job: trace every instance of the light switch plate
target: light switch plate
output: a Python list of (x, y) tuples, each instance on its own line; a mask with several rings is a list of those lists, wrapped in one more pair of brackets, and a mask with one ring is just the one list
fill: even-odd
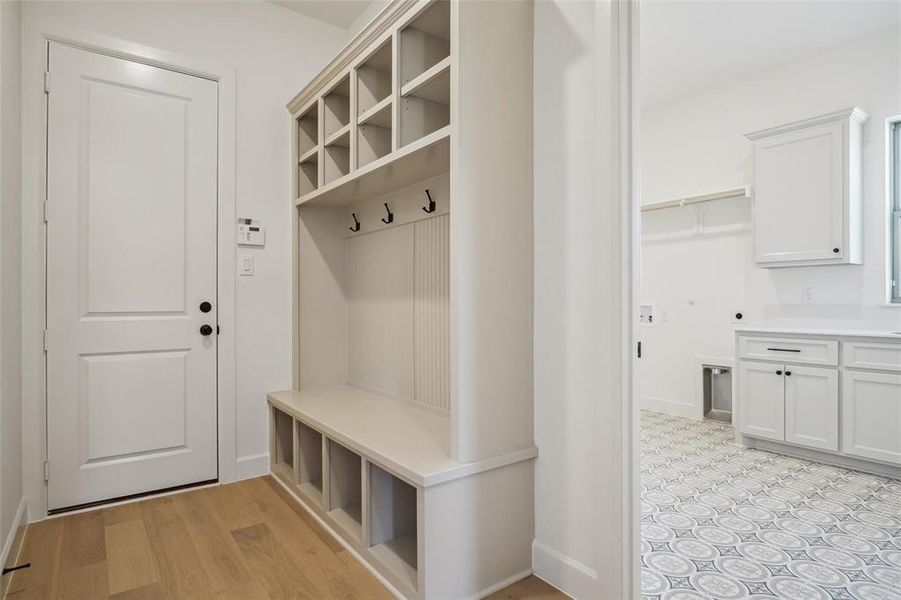
[(245, 254), (239, 256), (238, 264), (239, 270), (239, 274), (242, 276), (255, 276), (255, 271), (254, 256), (252, 255)]

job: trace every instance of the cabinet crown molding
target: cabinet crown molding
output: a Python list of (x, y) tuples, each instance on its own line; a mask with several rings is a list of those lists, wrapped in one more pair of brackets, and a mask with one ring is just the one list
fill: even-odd
[(322, 89), (335, 77), (345, 70), (352, 62), (360, 57), (359, 53), (392, 27), (397, 21), (408, 15), (408, 9), (418, 0), (392, 0), (392, 2), (387, 6), (342, 49), (287, 105), (288, 111), (295, 117), (306, 108), (311, 101), (315, 101)]
[(851, 107), (845, 109), (777, 126), (756, 131), (745, 134), (746, 138), (751, 141), (802, 129), (809, 127), (827, 123), (849, 120), (861, 124), (867, 121), (869, 117), (867, 113), (858, 107)]

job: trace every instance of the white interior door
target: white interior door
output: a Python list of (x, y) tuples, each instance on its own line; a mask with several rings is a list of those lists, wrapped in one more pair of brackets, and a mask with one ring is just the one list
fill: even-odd
[(47, 227), (47, 409), (48, 415), (49, 509), (56, 509), (217, 478), (216, 311), (217, 85), (211, 81), (59, 44), (51, 44), (49, 58), (50, 83), (48, 120)]

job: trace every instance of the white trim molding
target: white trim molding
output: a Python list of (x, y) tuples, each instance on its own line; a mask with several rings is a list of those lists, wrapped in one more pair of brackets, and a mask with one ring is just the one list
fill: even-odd
[[(174, 53), (97, 33), (78, 30), (59, 30), (37, 33), (26, 29), (23, 33), (23, 205), (22, 209), (23, 263), (22, 298), (45, 298), (46, 263), (42, 207), (46, 192), (46, 96), (43, 92), (43, 74), (47, 67), (49, 43), (55, 42), (215, 81), (219, 87), (218, 126), (218, 315), (220, 330), (218, 341), (218, 482), (234, 481), (238, 470), (236, 452), (236, 293), (234, 225), (236, 214), (236, 71), (233, 65)], [(30, 508), (29, 520), (36, 521), (47, 517), (47, 489), (43, 474), (47, 448), (46, 429), (46, 375), (42, 336), (46, 319), (44, 302), (23, 302), (23, 486)]]

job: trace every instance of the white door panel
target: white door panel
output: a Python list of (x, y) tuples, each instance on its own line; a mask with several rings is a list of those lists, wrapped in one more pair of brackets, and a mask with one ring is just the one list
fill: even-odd
[(845, 370), (843, 374), (842, 407), (842, 451), (850, 455), (901, 465), (901, 375), (895, 374)]
[[(50, 50), (51, 88), (48, 115), (47, 330), (48, 458), (50, 463), (49, 508), (55, 509), (217, 478), (216, 380), (216, 339), (198, 332), (203, 324), (216, 325), (217, 85), (211, 81), (53, 43)], [(205, 315), (198, 308), (203, 300), (214, 307)]]
[(820, 449), (837, 451), (839, 446), (838, 431), (839, 412), (838, 405), (838, 370), (834, 369), (787, 365), (785, 373), (785, 402), (786, 424), (785, 441)]
[(781, 441), (785, 440), (784, 417), (785, 411), (783, 365), (742, 361), (739, 365), (738, 397), (739, 405), (739, 432), (757, 437)]

